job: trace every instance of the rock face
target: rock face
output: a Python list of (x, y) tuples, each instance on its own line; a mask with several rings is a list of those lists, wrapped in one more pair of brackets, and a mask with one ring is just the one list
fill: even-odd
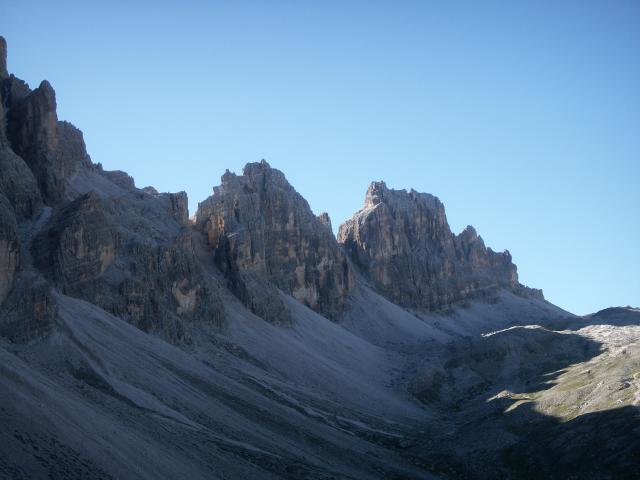
[(62, 200), (65, 194), (68, 182), (80, 167), (90, 167), (90, 162), (81, 132), (67, 122), (59, 122), (57, 118), (55, 93), (48, 81), (43, 81), (38, 88), (19, 99), (8, 99), (7, 104), (11, 105), (6, 113), (7, 135), (13, 151), (19, 156), (24, 159), (34, 174), (45, 202), (52, 205)]
[(175, 193), (170, 193), (169, 198), (171, 205), (171, 210), (172, 214), (176, 221), (182, 225), (186, 225), (189, 221), (188, 210), (188, 198), (186, 192), (182, 191)]
[(0, 195), (0, 305), (4, 302), (13, 286), (14, 280), (19, 264), (19, 245), (17, 229), (17, 224), (14, 211), (8, 200), (2, 195)]
[[(279, 170), (273, 169), (265, 161), (247, 164), (240, 176), (227, 171), (212, 196), (199, 205), (194, 225), (189, 221), (187, 193), (159, 193), (152, 187), (138, 189), (132, 177), (121, 171), (105, 171), (88, 156), (81, 131), (69, 123), (57, 120), (55, 91), (45, 80), (33, 91), (25, 82), (6, 72), (6, 43), (0, 40), (0, 293), (0, 304), (11, 311), (0, 319), (0, 330), (11, 324), (17, 340), (48, 331), (56, 316), (56, 292), (87, 300), (141, 328), (178, 341), (188, 337), (191, 324), (200, 323), (222, 324), (224, 317), (220, 280), (248, 309), (269, 322), (288, 324), (292, 317), (282, 293), (287, 294), (328, 318), (338, 320), (356, 283), (355, 264), (377, 289), (394, 302), (404, 306), (425, 310), (445, 307), (457, 301), (484, 295), (505, 287), (527, 296), (542, 295), (537, 291), (520, 286), (509, 252), (496, 253), (487, 247), (471, 226), (457, 236), (451, 233), (441, 202), (431, 195), (391, 190), (382, 182), (371, 184), (364, 208), (340, 228), (339, 243), (334, 236), (328, 213), (316, 216)], [(32, 298), (31, 306), (21, 303), (21, 298)]]
[(389, 189), (384, 182), (373, 182), (367, 191), (364, 208), (339, 228), (338, 240), (355, 263), (379, 291), (392, 301), (403, 306), (423, 310), (431, 310), (446, 307), (457, 301), (482, 296), (502, 288), (517, 289), (519, 285), (515, 266), (508, 251), (497, 253), (486, 247), (483, 241), (472, 227), (468, 227), (459, 235), (454, 235), (448, 225), (443, 204), (433, 195), (411, 191)]
[[(259, 304), (266, 297), (277, 303), (276, 296), (270, 289), (277, 287), (313, 309), (330, 317), (335, 317), (342, 309), (354, 282), (354, 275), (350, 266), (327, 225), (328, 217), (324, 220), (315, 216), (307, 203), (288, 182), (282, 172), (272, 168), (264, 161), (246, 164), (241, 177), (228, 171), (223, 175), (221, 185), (214, 188), (214, 195), (200, 204), (197, 213), (196, 227), (206, 234), (209, 246), (213, 249), (217, 265), (226, 275), (232, 289), (241, 300), (259, 314), (268, 314)], [(269, 306), (266, 311), (281, 310), (280, 305)]]
[(187, 197), (185, 192), (160, 194), (137, 189), (132, 178), (124, 172), (103, 170), (100, 165), (93, 165), (87, 153), (82, 132), (69, 123), (57, 120), (55, 91), (45, 80), (33, 92), (26, 83), (5, 71), (6, 43), (0, 38), (0, 302), (4, 311), (0, 316), (0, 334), (14, 341), (25, 341), (45, 334), (51, 329), (57, 314), (56, 291), (89, 301), (119, 316), (145, 331), (153, 331), (172, 341), (188, 339), (190, 326), (197, 322), (220, 325), (225, 317), (216, 279), (205, 273), (194, 254), (191, 228), (188, 224)]
[(34, 251), (37, 263), (43, 270), (51, 270), (53, 278), (57, 279), (65, 290), (86, 292), (85, 288), (91, 288), (91, 284), (87, 284), (96, 280), (107, 271), (113, 262), (119, 242), (117, 227), (113, 219), (113, 209), (95, 193), (91, 192), (76, 199), (57, 212), (50, 221), (47, 228), (38, 238), (34, 246)]
[(2, 37), (0, 37), (0, 79), (6, 78), (8, 76), (7, 65), (7, 47), (6, 40)]
[(18, 276), (14, 277), (14, 287), (3, 305), (3, 313), (0, 317), (0, 335), (16, 343), (21, 343), (45, 336), (52, 330), (58, 310), (57, 305), (52, 295), (51, 285), (37, 272), (27, 270), (20, 271)]
[(0, 190), (11, 204), (16, 214), (20, 218), (31, 218), (40, 213), (43, 206), (41, 195), (35, 178), (32, 172), (23, 159), (19, 157), (6, 145), (0, 146), (0, 171), (3, 173), (0, 177)]
[[(156, 332), (171, 340), (180, 341), (188, 335), (187, 322), (192, 321), (219, 324), (223, 319), (223, 308), (214, 282), (206, 278), (195, 257), (189, 232), (181, 229), (174, 217), (172, 202), (164, 197), (157, 199), (144, 195), (142, 201), (133, 197), (126, 200), (105, 198), (94, 192), (89, 192), (60, 208), (52, 217), (34, 243), (33, 252), (36, 266), (65, 294), (85, 299), (123, 318), (143, 330)], [(162, 223), (141, 224), (140, 218), (155, 211)], [(155, 241), (153, 237), (160, 229), (165, 241)]]

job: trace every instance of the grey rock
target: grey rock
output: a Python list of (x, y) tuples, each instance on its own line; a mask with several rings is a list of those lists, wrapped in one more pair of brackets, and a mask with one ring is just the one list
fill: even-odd
[[(256, 279), (268, 282), (313, 309), (334, 319), (344, 307), (354, 283), (354, 273), (327, 225), (313, 214), (308, 204), (287, 181), (283, 173), (271, 167), (264, 161), (247, 164), (240, 176), (227, 171), (222, 177), (222, 184), (214, 189), (214, 195), (200, 204), (196, 217), (196, 227), (207, 235), (209, 245), (214, 250), (217, 264), (226, 272), (252, 272)], [(242, 300), (247, 296), (239, 290), (251, 290), (251, 286), (237, 287), (244, 277), (232, 273), (231, 287)]]
[(169, 198), (171, 206), (171, 210), (172, 214), (176, 221), (182, 225), (186, 225), (189, 221), (188, 208), (188, 197), (186, 192), (182, 191), (175, 193), (170, 193)]
[(13, 151), (24, 159), (33, 172), (45, 202), (52, 205), (62, 200), (65, 195), (68, 182), (80, 167), (90, 167), (90, 160), (87, 154), (81, 132), (67, 122), (57, 122), (55, 91), (47, 81), (43, 81), (39, 87), (20, 100), (6, 103), (11, 106), (6, 113), (7, 123), (7, 135)]
[(5, 111), (16, 105), (30, 94), (31, 90), (27, 83), (11, 74), (8, 77), (0, 80), (0, 92), (3, 100), (3, 104)]
[[(640, 357), (640, 309), (612, 308), (579, 318), (541, 300), (541, 292), (518, 284), (510, 254), (491, 251), (471, 226), (456, 236), (450, 231), (442, 204), (432, 195), (389, 190), (382, 182), (371, 186), (364, 209), (341, 229), (341, 241), (368, 280), (353, 286), (354, 270), (333, 236), (328, 215), (315, 216), (281, 173), (264, 163), (248, 165), (242, 177), (227, 173), (212, 197), (200, 207), (195, 228), (187, 219), (186, 193), (160, 194), (152, 187), (138, 190), (130, 176), (91, 165), (78, 130), (55, 120), (55, 149), (48, 149), (46, 118), (37, 101), (12, 131), (12, 143), (0, 136), (0, 478), (257, 478), (261, 479), (398, 478), (635, 478), (640, 451), (638, 410)], [(15, 115), (32, 99), (27, 85), (10, 76), (1, 80), (2, 110)], [(411, 312), (382, 297), (372, 285), (396, 302), (417, 309), (439, 308), (464, 299), (465, 306), (446, 313)], [(10, 145), (23, 145), (27, 162), (14, 153)], [(288, 295), (339, 321), (334, 324)], [(241, 303), (218, 284), (225, 281)], [(40, 187), (47, 190), (45, 207), (40, 200)], [(465, 301), (488, 296), (493, 301)]]
[(7, 64), (7, 45), (6, 41), (4, 37), (0, 36), (0, 79), (4, 79), (4, 78), (8, 77)]
[(332, 224), (329, 216), (327, 212), (322, 212), (322, 213), (318, 215), (318, 218), (323, 225), (328, 228), (329, 231), (332, 231)]
[(102, 171), (103, 175), (107, 178), (112, 182), (124, 189), (130, 191), (135, 191), (135, 183), (134, 179), (130, 175), (123, 171), (117, 170), (112, 171)]
[(7, 146), (0, 146), (0, 171), (3, 173), (0, 176), (0, 192), (4, 194), (15, 210), (16, 215), (20, 218), (30, 218), (38, 214), (42, 209), (42, 200), (37, 182), (32, 172), (23, 159), (19, 157)]
[(8, 145), (8, 141), (6, 137), (6, 121), (4, 107), (2, 99), (2, 91), (0, 88), (0, 148), (6, 148)]
[(0, 335), (15, 343), (24, 343), (44, 337), (52, 330), (58, 311), (57, 305), (51, 294), (51, 286), (41, 275), (31, 272), (23, 272), (15, 278), (13, 289), (3, 305), (3, 310), (0, 315)]
[(486, 247), (473, 227), (467, 227), (458, 237), (452, 233), (448, 224), (444, 207), (437, 197), (428, 194), (412, 191), (388, 189), (384, 182), (373, 182), (367, 191), (364, 208), (339, 228), (338, 240), (355, 263), (379, 291), (392, 301), (400, 305), (421, 310), (429, 310), (445, 308), (458, 301), (488, 295), (502, 288), (515, 290), (518, 286), (516, 268), (508, 251), (497, 253)]
[(0, 305), (4, 302), (13, 287), (14, 279), (19, 266), (20, 256), (17, 221), (16, 220), (15, 213), (11, 205), (4, 195), (0, 194)]
[[(204, 322), (220, 326), (224, 316), (224, 311), (214, 281), (206, 277), (196, 261), (189, 230), (181, 232), (175, 222), (169, 202), (166, 206), (158, 205), (161, 199), (152, 198), (141, 204), (135, 195), (122, 199), (104, 198), (94, 192), (89, 192), (60, 208), (50, 220), (45, 229), (37, 238), (33, 249), (36, 266), (65, 294), (87, 300), (123, 318), (143, 330), (157, 332), (173, 342), (188, 338), (188, 322)], [(163, 210), (167, 228), (163, 242), (154, 241), (153, 224), (140, 222), (144, 215), (152, 208)]]
[(117, 248), (119, 244), (119, 237), (116, 225), (113, 219), (113, 208), (94, 193), (89, 193), (78, 198), (57, 212), (49, 223), (49, 228), (38, 237), (34, 250), (37, 265), (44, 271), (51, 269), (54, 278), (60, 280), (60, 284), (65, 290), (76, 291), (83, 290), (87, 283), (95, 280), (107, 271), (114, 261)]

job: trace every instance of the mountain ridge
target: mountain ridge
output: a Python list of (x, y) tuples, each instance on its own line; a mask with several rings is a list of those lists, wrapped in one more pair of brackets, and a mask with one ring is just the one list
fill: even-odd
[[(130, 175), (91, 163), (79, 129), (57, 119), (55, 92), (45, 80), (34, 90), (6, 70), (6, 42), (0, 37), (0, 423), (0, 479), (85, 478), (410, 479), (509, 479), (552, 478), (637, 478), (640, 444), (635, 434), (640, 428), (640, 316), (634, 308), (613, 308), (580, 318), (545, 301), (541, 291), (521, 285), (509, 252), (493, 252), (471, 226), (456, 235), (450, 230), (442, 203), (432, 195), (388, 188), (384, 182), (372, 182), (363, 207), (333, 235), (328, 214), (315, 215), (282, 173), (264, 161), (247, 164), (240, 176), (226, 170), (211, 197), (202, 201), (193, 221), (189, 220), (186, 192), (160, 193), (152, 187), (137, 188)], [(611, 449), (597, 448), (609, 440)]]
[[(183, 336), (184, 324), (198, 310), (221, 321), (225, 313), (214, 292), (222, 286), (218, 281), (207, 283), (199, 273), (192, 237), (204, 233), (218, 269), (223, 273), (225, 284), (253, 311), (269, 321), (287, 324), (291, 319), (275, 290), (282, 290), (318, 312), (335, 319), (347, 308), (348, 295), (363, 277), (388, 298), (406, 308), (429, 311), (450, 307), (454, 303), (481, 296), (490, 296), (505, 287), (519, 294), (541, 294), (518, 285), (516, 269), (508, 252), (499, 255), (488, 249), (472, 227), (455, 237), (449, 229), (442, 203), (431, 195), (387, 189), (385, 182), (372, 183), (364, 201), (374, 212), (392, 202), (392, 218), (402, 212), (406, 221), (388, 225), (387, 236), (348, 238), (353, 219), (340, 226), (338, 239), (332, 234), (328, 214), (317, 216), (280, 171), (271, 167), (266, 161), (246, 164), (240, 177), (227, 170), (213, 196), (200, 203), (192, 226), (188, 218), (186, 192), (160, 194), (152, 187), (136, 188), (134, 180), (124, 172), (103, 170), (102, 165), (91, 163), (80, 129), (57, 119), (55, 91), (45, 79), (34, 91), (15, 76), (6, 74), (2, 80), (2, 118), (7, 118), (3, 163), (12, 162), (15, 175), (6, 177), (10, 185), (20, 185), (26, 164), (39, 188), (33, 188), (31, 175), (25, 175), (32, 191), (31, 207), (24, 207), (11, 190), (7, 192), (16, 214), (27, 210), (32, 219), (40, 212), (41, 204), (56, 211), (35, 241), (35, 264), (39, 275), (65, 291), (98, 304), (146, 330), (162, 330), (175, 340)], [(5, 212), (7, 229), (6, 264), (7, 278), (0, 292), (6, 297), (18, 266), (12, 214)], [(392, 264), (384, 259), (371, 267), (363, 258), (362, 245), (392, 241), (396, 233), (405, 237), (399, 246), (384, 245), (378, 254), (394, 256)], [(178, 255), (170, 283), (160, 280), (167, 271), (162, 265), (150, 266), (151, 255)], [(155, 224), (134, 219), (148, 209), (157, 210), (158, 220)], [(153, 282), (168, 302), (143, 288), (141, 282)], [(149, 245), (154, 242), (175, 244), (165, 251)], [(139, 258), (137, 267), (126, 267), (122, 264)], [(121, 228), (130, 221), (141, 223), (132, 228)], [(152, 205), (167, 197), (170, 205)], [(419, 219), (422, 223), (409, 231), (410, 223)], [(169, 218), (163, 221), (161, 210), (168, 209)], [(70, 201), (66, 214), (59, 209)], [(217, 314), (205, 313), (212, 308), (220, 310)], [(175, 220), (179, 227), (167, 227)], [(120, 263), (119, 274), (112, 272)]]

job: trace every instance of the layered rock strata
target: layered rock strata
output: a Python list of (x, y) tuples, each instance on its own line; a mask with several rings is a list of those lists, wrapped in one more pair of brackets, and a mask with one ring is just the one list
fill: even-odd
[[(272, 290), (277, 288), (324, 315), (335, 318), (344, 307), (354, 283), (353, 271), (331, 232), (328, 216), (316, 217), (306, 202), (289, 183), (282, 172), (272, 168), (264, 161), (247, 164), (241, 176), (227, 171), (222, 177), (221, 185), (214, 188), (214, 195), (198, 205), (196, 228), (205, 233), (219, 268), (226, 274), (230, 286), (239, 298), (255, 312), (277, 319), (282, 317), (283, 310)], [(273, 304), (265, 308), (261, 303), (266, 299)]]
[(194, 253), (191, 228), (188, 223), (187, 197), (185, 192), (163, 194), (137, 189), (132, 178), (124, 172), (103, 170), (101, 166), (92, 164), (81, 131), (68, 122), (58, 120), (55, 92), (47, 80), (34, 90), (6, 70), (6, 42), (0, 37), (0, 307), (0, 333), (14, 341), (25, 341), (48, 332), (57, 314), (54, 290), (89, 301), (121, 317), (145, 331), (155, 331), (174, 342), (187, 338), (191, 324), (205, 322), (219, 326), (225, 317), (217, 281), (203, 270)]
[(378, 290), (393, 302), (403, 306), (420, 310), (432, 310), (447, 307), (458, 301), (487, 295), (502, 288), (516, 290), (520, 289), (516, 268), (508, 251), (499, 253), (487, 248), (472, 226), (467, 227), (460, 235), (454, 235), (450, 230), (443, 205), (436, 196), (412, 191), (388, 189), (384, 182), (372, 182), (366, 194), (364, 207), (339, 228), (338, 240), (353, 261)]

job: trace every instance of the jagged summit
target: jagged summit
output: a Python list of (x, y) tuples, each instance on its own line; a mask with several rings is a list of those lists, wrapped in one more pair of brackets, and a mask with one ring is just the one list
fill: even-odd
[[(227, 169), (221, 179), (221, 185), (213, 187), (214, 195), (223, 193), (227, 189), (232, 189), (241, 184), (252, 190), (281, 189), (285, 191), (294, 191), (293, 187), (288, 183), (283, 172), (270, 166), (266, 160), (263, 159), (259, 162), (251, 162), (246, 164), (243, 168), (241, 176)], [(302, 201), (307, 202), (300, 195), (299, 197)], [(210, 199), (206, 199), (203, 203), (207, 202)]]
[(244, 176), (253, 176), (267, 173), (275, 175), (279, 177), (281, 176), (284, 177), (281, 171), (273, 168), (271, 166), (265, 159), (262, 159), (258, 162), (249, 162), (244, 166), (242, 171)]
[[(91, 162), (80, 129), (57, 118), (55, 89), (45, 80), (34, 90), (13, 75), (4, 75), (0, 82), (0, 130), (3, 244), (4, 274), (0, 296), (8, 297), (22, 270), (31, 272), (43, 286), (42, 295), (47, 298), (47, 284), (92, 302), (146, 330), (161, 330), (173, 338), (182, 337), (183, 322), (210, 316), (219, 324), (224, 315), (217, 294), (217, 280), (206, 276), (197, 256), (193, 235), (203, 236), (212, 259), (226, 286), (253, 312), (272, 323), (291, 323), (291, 315), (281, 295), (289, 295), (320, 314), (336, 320), (349, 308), (350, 297), (363, 278), (396, 304), (422, 310), (445, 308), (459, 301), (493, 294), (501, 289), (518, 290), (516, 269), (508, 252), (493, 253), (470, 226), (457, 236), (450, 231), (442, 201), (430, 194), (388, 188), (384, 180), (370, 183), (362, 209), (340, 228), (337, 241), (332, 232), (330, 218), (325, 212), (317, 216), (280, 170), (271, 167), (266, 160), (245, 164), (241, 176), (226, 170), (212, 196), (200, 203), (192, 226), (188, 219), (186, 193), (159, 194), (151, 186), (139, 190), (127, 172), (105, 170)], [(21, 221), (39, 219), (38, 230), (27, 240), (18, 239)], [(49, 315), (39, 323), (49, 324), (56, 312), (40, 309)], [(7, 42), (0, 42), (5, 56)], [(21, 266), (20, 258), (32, 257)]]
[(400, 204), (410, 202), (420, 202), (425, 206), (429, 207), (435, 210), (442, 208), (442, 204), (438, 198), (428, 193), (422, 193), (412, 189), (408, 191), (405, 189), (397, 190), (388, 188), (385, 181), (372, 181), (365, 195), (364, 209), (372, 208), (381, 203), (398, 205), (401, 208), (406, 208), (399, 205)]
[(391, 300), (406, 307), (429, 310), (447, 307), (458, 301), (490, 295), (501, 289), (519, 290), (516, 267), (512, 262), (509, 252), (497, 253), (486, 247), (474, 228), (469, 226), (458, 237), (451, 232), (442, 202), (435, 196), (421, 192), (389, 189), (385, 182), (372, 182), (366, 193), (364, 207), (340, 227), (338, 235), (339, 242), (368, 279)]
[(493, 253), (471, 225), (455, 236), (450, 230), (442, 203), (434, 195), (388, 188), (384, 182), (372, 182), (363, 208), (341, 227), (337, 242), (327, 213), (315, 214), (282, 173), (264, 161), (246, 164), (240, 176), (227, 170), (210, 198), (201, 202), (193, 222), (188, 221), (186, 192), (160, 193), (153, 187), (137, 188), (131, 175), (92, 164), (78, 128), (57, 119), (55, 91), (46, 81), (33, 90), (23, 81), (0, 70), (0, 464), (0, 478), (137, 479), (283, 479), (588, 478), (630, 478), (637, 471), (639, 418), (640, 310), (628, 308), (609, 309), (588, 317), (576, 317), (542, 300), (541, 293), (520, 287), (510, 253)]
[[(35, 253), (36, 275), (124, 316), (143, 328), (157, 328), (150, 317), (167, 317), (163, 312), (172, 311), (179, 317), (218, 305), (203, 298), (203, 293), (216, 290), (201, 278), (191, 239), (191, 230), (204, 234), (209, 250), (229, 289), (255, 313), (272, 322), (289, 323), (291, 319), (279, 292), (289, 295), (323, 315), (336, 319), (348, 308), (349, 297), (362, 277), (393, 301), (406, 307), (428, 310), (448, 306), (460, 300), (491, 294), (502, 288), (518, 290), (516, 269), (508, 252), (494, 253), (471, 226), (456, 236), (450, 230), (442, 202), (431, 194), (388, 188), (384, 181), (371, 182), (365, 196), (364, 207), (339, 229), (338, 240), (333, 236), (329, 214), (314, 215), (305, 199), (289, 183), (284, 174), (264, 160), (245, 164), (241, 176), (226, 170), (212, 196), (199, 204), (193, 226), (188, 221), (186, 193), (160, 194), (150, 186), (139, 190), (128, 173), (104, 170), (90, 161), (80, 129), (57, 119), (55, 90), (45, 79), (34, 91), (14, 75), (4, 75), (0, 82), (0, 138), (2, 167), (3, 219), (7, 278), (16, 277), (25, 248)], [(123, 282), (123, 277), (131, 277), (126, 265), (136, 264), (145, 247), (160, 248), (178, 264), (136, 270), (134, 284)], [(42, 224), (36, 250), (17, 242), (17, 222), (38, 217), (45, 208), (53, 210)], [(165, 268), (174, 269), (179, 288), (163, 285), (151, 292), (142, 286), (149, 276), (161, 275)], [(2, 295), (8, 296), (14, 281), (3, 280)], [(2, 59), (6, 58), (6, 42), (1, 41)], [(159, 298), (170, 298), (174, 297), (172, 307)], [(81, 244), (70, 242), (73, 235)]]
[(263, 161), (245, 165), (240, 176), (227, 170), (221, 179), (221, 185), (214, 188), (214, 195), (200, 204), (196, 216), (196, 228), (205, 233), (219, 268), (226, 274), (230, 287), (243, 302), (260, 315), (274, 321), (287, 322), (288, 314), (271, 289), (275, 286), (313, 309), (333, 318), (345, 307), (347, 297), (354, 284), (354, 275), (331, 230), (328, 216), (315, 217), (304, 197), (299, 195), (286, 179), (283, 173)]
[[(29, 340), (51, 331), (58, 315), (57, 304), (51, 292), (57, 291), (86, 300), (128, 321), (144, 331), (153, 331), (175, 342), (188, 337), (188, 325), (196, 321), (220, 323), (225, 315), (217, 295), (217, 282), (203, 273), (191, 246), (191, 232), (187, 230), (187, 193), (154, 194), (136, 188), (132, 178), (124, 172), (103, 171), (101, 164), (94, 165), (88, 155), (81, 131), (68, 122), (58, 120), (56, 94), (50, 83), (44, 79), (34, 91), (24, 82), (13, 75), (4, 75), (0, 82), (0, 303), (6, 309), (0, 317), (0, 334), (17, 341)], [(6, 41), (1, 43), (6, 54)]]
[(7, 68), (7, 45), (6, 41), (4, 37), (0, 36), (0, 79), (3, 79), (9, 76)]

